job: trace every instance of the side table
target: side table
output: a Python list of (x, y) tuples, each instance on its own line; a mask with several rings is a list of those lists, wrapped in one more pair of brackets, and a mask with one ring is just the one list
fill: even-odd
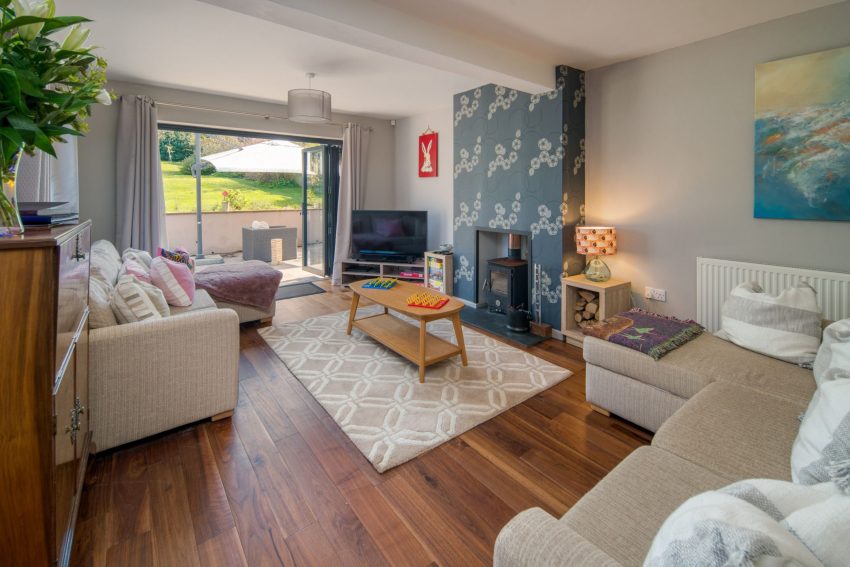
[(277, 226), (272, 226), (267, 229), (255, 229), (248, 227), (242, 227), (242, 243), (243, 247), (242, 254), (244, 260), (258, 260), (271, 263), (271, 239), (283, 239), (283, 260), (297, 259), (297, 229), (293, 227)]
[(581, 347), (584, 340), (581, 325), (603, 320), (613, 315), (630, 309), (632, 304), (630, 285), (630, 281), (611, 279), (605, 282), (594, 282), (587, 279), (584, 274), (562, 278), (562, 332), (568, 344)]

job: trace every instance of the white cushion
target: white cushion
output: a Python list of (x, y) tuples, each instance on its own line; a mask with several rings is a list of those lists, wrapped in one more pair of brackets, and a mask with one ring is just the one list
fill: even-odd
[(91, 277), (99, 279), (111, 287), (115, 285), (117, 281), (122, 262), (120, 256), (112, 243), (105, 240), (98, 240), (92, 244), (90, 252), (90, 263)]
[(132, 248), (128, 248), (123, 251), (121, 258), (122, 262), (126, 262), (129, 258), (135, 261), (149, 269), (150, 269), (152, 258), (151, 254), (144, 250)]
[(850, 539), (850, 498), (840, 494), (834, 485), (827, 483), (815, 486), (803, 486), (788, 482), (769, 479), (755, 479), (738, 482), (719, 490), (706, 492), (690, 498), (667, 518), (654, 539), (644, 565), (654, 567), (692, 565), (701, 567), (802, 565), (815, 567), (846, 565), (847, 543)]
[(117, 325), (118, 322), (111, 306), (111, 301), (112, 287), (97, 278), (91, 278), (89, 288), (89, 310), (90, 308), (89, 322), (90, 328), (95, 329)]
[(167, 317), (170, 313), (168, 305), (162, 292), (155, 286), (141, 281), (127, 274), (119, 279), (112, 294), (111, 305), (117, 320), (121, 323), (129, 323), (151, 319), (156, 319)]
[(770, 296), (755, 282), (741, 284), (733, 289), (722, 310), (722, 329), (726, 339), (741, 347), (785, 361), (803, 365), (811, 365), (815, 358), (822, 336), (821, 311), (818, 305), (816, 291), (806, 283), (801, 283), (794, 287), (785, 290), (778, 296)]
[(826, 381), (841, 378), (850, 378), (850, 319), (845, 319), (833, 323), (824, 330), (822, 343), (815, 359), (813, 368), (816, 381), (819, 385)]
[(850, 379), (839, 379), (825, 382), (818, 387), (803, 418), (801, 426), (792, 448), (791, 461), (792, 479), (802, 484), (814, 484), (832, 480), (850, 496)]

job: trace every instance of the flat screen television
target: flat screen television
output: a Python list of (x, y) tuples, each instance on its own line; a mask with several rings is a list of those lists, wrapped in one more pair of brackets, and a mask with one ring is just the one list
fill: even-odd
[(352, 215), (352, 255), (357, 259), (383, 261), (397, 261), (410, 262), (423, 256), (427, 246), (427, 211), (392, 211), (370, 210), (353, 210)]

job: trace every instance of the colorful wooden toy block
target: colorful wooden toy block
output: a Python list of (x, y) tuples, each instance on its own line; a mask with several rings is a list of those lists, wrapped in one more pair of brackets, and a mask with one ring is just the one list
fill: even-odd
[(413, 294), (407, 298), (407, 305), (409, 306), (435, 309), (439, 309), (449, 302), (449, 298), (444, 296), (427, 291), (424, 291)]
[(398, 280), (395, 278), (375, 278), (370, 280), (363, 285), (363, 288), (388, 290), (392, 288), (396, 285)]

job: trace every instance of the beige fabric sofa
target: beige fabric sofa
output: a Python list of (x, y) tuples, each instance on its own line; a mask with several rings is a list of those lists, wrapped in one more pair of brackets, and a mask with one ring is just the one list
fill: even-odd
[(538, 508), (520, 513), (503, 528), (496, 542), (494, 561), (495, 566), (585, 566), (642, 565), (654, 537), (666, 517), (691, 496), (747, 478), (791, 479), (790, 460), (791, 448), (799, 428), (799, 415), (804, 412), (816, 387), (812, 371), (757, 354), (706, 334), (657, 361), (624, 347), (593, 338), (585, 339), (584, 354), (587, 364), (587, 401), (657, 431), (651, 446), (635, 450), (559, 520)]
[[(197, 289), (193, 304), (188, 307), (171, 307), (171, 317), (92, 329), (89, 336), (89, 401), (91, 425), (97, 450), (104, 450), (196, 421), (224, 414), (236, 408), (238, 391), (239, 317), (231, 309), (219, 309), (207, 293)], [(91, 254), (92, 276), (114, 286), (121, 264), (120, 257), (112, 244), (105, 240), (93, 243)], [(92, 310), (103, 307), (92, 304), (93, 298), (89, 302)]]

